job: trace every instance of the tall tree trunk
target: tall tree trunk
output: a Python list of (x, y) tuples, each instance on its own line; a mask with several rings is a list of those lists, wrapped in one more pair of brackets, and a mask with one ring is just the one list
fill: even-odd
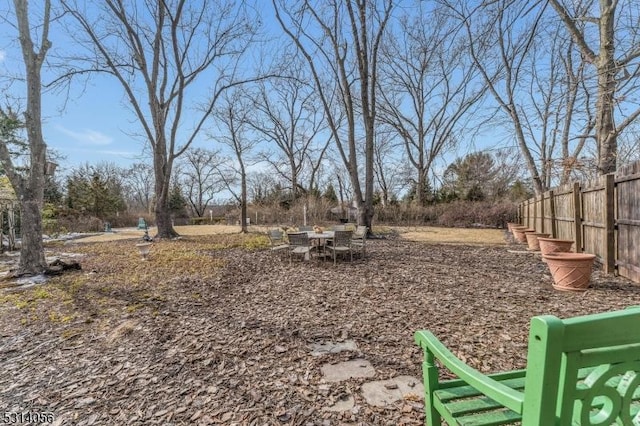
[(598, 142), (598, 171), (602, 175), (615, 172), (617, 163), (617, 133), (614, 120), (614, 101), (613, 97), (616, 87), (616, 67), (614, 37), (615, 11), (614, 0), (600, 0), (601, 16), (599, 20), (600, 36), (600, 48), (597, 67), (598, 71), (598, 96), (596, 106), (596, 138)]
[(599, 51), (597, 55), (589, 46), (584, 33), (580, 31), (567, 11), (557, 0), (549, 0), (577, 44), (582, 54), (587, 60), (595, 65), (598, 77), (598, 89), (596, 106), (595, 134), (598, 147), (598, 171), (601, 175), (615, 172), (617, 165), (617, 135), (640, 114), (640, 109), (628, 114), (626, 119), (616, 127), (614, 112), (614, 97), (616, 89), (616, 71), (621, 69), (637, 56), (633, 51), (624, 58), (616, 60), (615, 55), (616, 31), (615, 12), (618, 4), (618, 0), (599, 0), (600, 15), (597, 20), (599, 32)]
[(169, 198), (166, 193), (158, 198), (155, 209), (155, 215), (157, 230), (156, 237), (169, 239), (177, 237), (179, 234), (174, 230), (172, 222), (171, 213), (169, 207)]
[(167, 239), (176, 238), (179, 234), (174, 230), (171, 218), (170, 202), (170, 186), (171, 166), (166, 159), (166, 144), (161, 135), (158, 139), (163, 141), (154, 146), (155, 150), (154, 155), (155, 189), (156, 198), (155, 211), (155, 215), (157, 230), (156, 237)]
[(27, 108), (25, 114), (25, 121), (30, 153), (30, 170), (26, 179), (15, 171), (12, 165), (4, 164), (5, 168), (10, 180), (20, 199), (22, 234), (21, 255), (17, 275), (36, 274), (44, 272), (47, 267), (44, 255), (42, 236), (41, 214), (44, 190), (44, 178), (46, 154), (46, 147), (42, 133), (41, 112), (41, 68), (50, 45), (48, 38), (50, 11), (50, 1), (46, 1), (44, 5), (44, 15), (40, 30), (41, 34), (40, 47), (39, 51), (34, 51), (34, 44), (32, 39), (28, 16), (28, 5), (26, 1), (14, 0), (15, 11), (18, 23), (20, 42), (25, 65), (27, 89)]
[(21, 220), (21, 242), (20, 259), (16, 275), (29, 275), (40, 274), (46, 271), (47, 267), (42, 240), (42, 223), (41, 219), (42, 199), (42, 191), (40, 191), (40, 196), (34, 193), (26, 194), (24, 198), (20, 200)]
[(243, 168), (241, 179), (241, 216), (240, 220), (241, 224), (241, 233), (248, 233), (247, 220), (247, 182), (246, 173)]

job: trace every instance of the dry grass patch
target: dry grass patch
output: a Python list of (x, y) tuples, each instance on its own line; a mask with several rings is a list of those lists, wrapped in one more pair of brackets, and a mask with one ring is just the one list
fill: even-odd
[(100, 241), (76, 244), (71, 248), (67, 246), (64, 250), (86, 255), (81, 260), (82, 270), (51, 277), (47, 283), (21, 292), (0, 294), (0, 322), (2, 318), (2, 310), (10, 309), (23, 319), (22, 324), (47, 317), (51, 323), (66, 323), (75, 318), (83, 319), (103, 317), (109, 310), (123, 316), (146, 310), (153, 312), (158, 303), (162, 303), (174, 286), (180, 286), (182, 281), (211, 282), (225, 264), (222, 252), (234, 248), (253, 250), (268, 246), (268, 238), (258, 234), (227, 234), (206, 236), (187, 236), (175, 241), (160, 240), (153, 243), (148, 261), (143, 261), (136, 247), (137, 240)]
[[(195, 226), (178, 226), (174, 227), (177, 233), (182, 236), (222, 235), (239, 233), (241, 229), (240, 226), (220, 225), (199, 225)], [(114, 232), (91, 236), (83, 238), (77, 241), (84, 242), (101, 242), (122, 240), (131, 239), (141, 239), (144, 235), (144, 231), (133, 228), (127, 229), (119, 229)], [(149, 235), (154, 236), (157, 232), (157, 227), (150, 227), (148, 231)]]
[(504, 230), (494, 229), (454, 228), (424, 227), (397, 227), (396, 229), (402, 238), (411, 241), (434, 243), (455, 244), (486, 245), (505, 245)]

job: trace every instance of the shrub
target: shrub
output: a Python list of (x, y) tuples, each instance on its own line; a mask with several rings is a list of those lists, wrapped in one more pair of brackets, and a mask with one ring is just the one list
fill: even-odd
[(516, 217), (517, 211), (517, 207), (514, 203), (508, 202), (495, 202), (479, 201), (475, 202), (467, 201), (457, 201), (446, 205), (446, 209), (439, 216), (437, 220), (437, 225), (452, 227), (469, 227), (476, 226), (499, 227), (504, 227), (506, 223)]
[(74, 216), (66, 215), (58, 218), (58, 226), (62, 229), (68, 230), (72, 232), (100, 232), (104, 230), (104, 223), (101, 219), (91, 216)]

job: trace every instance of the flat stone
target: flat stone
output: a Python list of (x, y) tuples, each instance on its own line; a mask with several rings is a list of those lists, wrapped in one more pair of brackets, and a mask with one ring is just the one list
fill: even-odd
[(346, 395), (345, 397), (340, 399), (336, 403), (331, 406), (322, 408), (323, 411), (338, 412), (346, 411), (350, 410), (354, 407), (355, 403), (355, 398), (351, 395)]
[(328, 354), (337, 353), (344, 351), (357, 351), (358, 348), (354, 340), (346, 340), (343, 342), (335, 342), (315, 343), (310, 345), (312, 350), (311, 355), (314, 356), (320, 356)]
[(393, 403), (404, 399), (408, 397), (413, 400), (424, 398), (424, 388), (422, 381), (411, 376), (398, 376), (388, 380), (369, 382), (362, 385), (362, 394), (368, 404), (379, 407), (385, 407)]
[(326, 381), (331, 382), (337, 382), (349, 379), (350, 378), (366, 378), (375, 376), (375, 371), (370, 362), (363, 359), (355, 359), (357, 360), (352, 360), (335, 364), (330, 364), (328, 363), (321, 366), (321, 371)]
[(39, 284), (43, 283), (47, 281), (47, 277), (41, 274), (39, 275), (24, 277), (16, 280), (15, 283), (16, 285), (25, 286)]

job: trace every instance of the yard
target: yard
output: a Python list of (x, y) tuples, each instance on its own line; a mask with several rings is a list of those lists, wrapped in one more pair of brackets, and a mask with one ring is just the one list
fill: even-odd
[[(417, 228), (386, 231), (385, 238), (368, 241), (367, 259), (337, 263), (282, 261), (266, 249), (266, 239), (256, 234), (187, 235), (177, 242), (160, 241), (153, 244), (149, 261), (140, 261), (132, 240), (97, 241), (79, 240), (50, 248), (64, 258), (80, 260), (83, 270), (52, 278), (48, 284), (21, 291), (0, 288), (0, 411), (53, 412), (57, 424), (92, 425), (171, 424), (306, 425), (421, 425), (424, 411), (417, 389), (421, 378), (421, 354), (412, 337), (414, 330), (429, 328), (469, 364), (484, 372), (524, 367), (529, 317), (547, 312), (563, 317), (622, 308), (640, 302), (640, 286), (595, 271), (591, 289), (578, 295), (553, 291), (546, 265), (537, 257), (506, 241), (503, 230), (465, 230), (447, 231)], [(417, 390), (383, 406), (367, 401), (362, 393), (368, 383), (400, 376), (412, 376), (408, 384)], [(370, 377), (329, 380), (326, 367), (351, 360), (372, 366)], [(346, 350), (317, 354), (318, 345), (329, 343)]]

